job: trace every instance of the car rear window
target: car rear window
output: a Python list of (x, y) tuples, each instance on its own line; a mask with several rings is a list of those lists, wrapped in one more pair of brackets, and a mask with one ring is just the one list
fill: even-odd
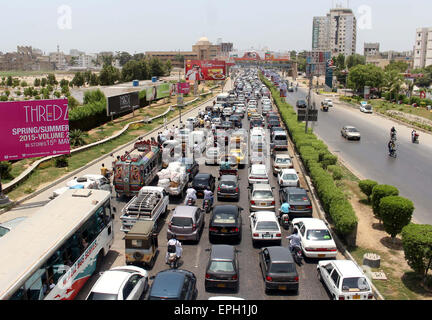
[(215, 213), (214, 216), (213, 222), (216, 223), (227, 224), (231, 224), (236, 223), (236, 218), (233, 214), (229, 213)]
[(309, 202), (309, 201), (306, 195), (300, 194), (292, 194), (289, 196), (289, 200), (295, 202)]
[(236, 185), (237, 184), (233, 181), (221, 181), (220, 183), (220, 187), (235, 187)]
[(321, 229), (317, 230), (308, 230), (306, 236), (307, 240), (314, 240), (318, 241), (323, 240), (330, 240), (332, 239), (331, 235), (328, 230), (324, 229)]
[(261, 221), (257, 223), (257, 225), (256, 229), (260, 230), (277, 231), (279, 230), (277, 223), (273, 221)]
[(268, 190), (258, 190), (253, 192), (253, 198), (258, 199), (264, 199), (273, 198), (272, 192)]
[(297, 180), (298, 178), (299, 177), (295, 174), (284, 174), (283, 177), (284, 180)]
[(0, 226), (0, 237), (1, 237), (8, 233), (10, 230), (7, 228)]
[(183, 227), (188, 226), (192, 226), (193, 224), (193, 219), (189, 217), (173, 217), (171, 221), (171, 224), (175, 226)]
[(349, 292), (366, 291), (370, 290), (370, 288), (366, 278), (362, 277), (351, 277), (349, 278), (344, 278), (342, 284), (342, 291), (345, 292)]
[(276, 163), (281, 164), (287, 164), (291, 163), (291, 160), (288, 158), (276, 158)]
[(274, 273), (293, 273), (297, 270), (296, 269), (293, 263), (272, 263), (270, 268), (269, 272)]
[(350, 132), (357, 132), (359, 131), (355, 128), (347, 128), (347, 131)]
[(209, 271), (214, 272), (232, 272), (234, 271), (234, 267), (232, 262), (230, 261), (212, 261), (210, 267), (209, 266)]
[(275, 140), (287, 140), (287, 137), (284, 135), (276, 135), (275, 138)]
[(94, 292), (91, 292), (87, 300), (117, 300), (117, 294), (110, 294)]

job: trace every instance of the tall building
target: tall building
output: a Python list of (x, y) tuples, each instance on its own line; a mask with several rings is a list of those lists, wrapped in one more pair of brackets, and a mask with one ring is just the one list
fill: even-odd
[(418, 28), (416, 31), (416, 41), (414, 47), (414, 68), (423, 68), (432, 65), (432, 28)]
[(212, 60), (216, 58), (220, 52), (220, 46), (218, 45), (214, 45), (205, 37), (201, 37), (196, 44), (192, 46), (192, 51), (196, 53), (197, 53), (198, 59), (201, 60)]
[(356, 23), (356, 19), (352, 10), (345, 8), (333, 8), (326, 16), (320, 17), (313, 17), (312, 49), (320, 51), (330, 51), (333, 57), (343, 53), (346, 57), (356, 53), (357, 28)]
[(378, 43), (364, 43), (364, 56), (375, 56), (379, 54), (380, 44)]

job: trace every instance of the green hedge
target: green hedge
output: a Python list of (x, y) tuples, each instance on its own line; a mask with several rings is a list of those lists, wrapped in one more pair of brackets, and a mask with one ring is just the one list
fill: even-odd
[(336, 165), (331, 165), (327, 167), (327, 170), (332, 173), (334, 181), (335, 180), (341, 180), (343, 177), (343, 173), (342, 168)]
[(370, 203), (371, 199), (372, 191), (375, 186), (378, 185), (378, 182), (368, 179), (360, 181), (359, 181), (358, 185), (361, 191), (368, 197), (368, 200)]
[(431, 266), (432, 258), (432, 226), (430, 225), (409, 224), (402, 229), (402, 243), (406, 261), (411, 268), (425, 279)]
[(411, 222), (412, 215), (414, 211), (414, 207), (413, 202), (405, 198), (398, 196), (388, 196), (380, 199), (379, 210), (379, 215), (382, 219), (385, 231), (393, 238), (402, 231), (403, 228)]
[(372, 207), (374, 215), (380, 220), (381, 220), (379, 209), (380, 202), (382, 198), (389, 196), (398, 196), (399, 192), (397, 188), (393, 186), (389, 185), (376, 185), (372, 190), (371, 201), (372, 199)]

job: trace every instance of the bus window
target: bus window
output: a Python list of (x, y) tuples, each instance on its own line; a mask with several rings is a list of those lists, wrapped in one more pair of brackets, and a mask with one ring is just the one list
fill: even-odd
[(45, 294), (49, 287), (48, 288), (42, 284), (46, 282), (45, 275), (45, 269), (39, 269), (26, 281), (24, 286), (26, 289), (27, 300), (42, 300), (45, 295)]

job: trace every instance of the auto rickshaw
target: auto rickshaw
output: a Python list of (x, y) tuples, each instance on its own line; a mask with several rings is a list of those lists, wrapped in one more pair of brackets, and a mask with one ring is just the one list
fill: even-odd
[(238, 165), (237, 158), (231, 155), (224, 155), (220, 157), (219, 164), (220, 162), (219, 174), (220, 176), (225, 175), (238, 175)]
[(125, 236), (125, 248), (126, 264), (140, 266), (150, 269), (153, 267), (157, 257), (158, 251), (158, 235), (155, 231), (155, 225), (154, 221), (137, 221), (129, 232)]

